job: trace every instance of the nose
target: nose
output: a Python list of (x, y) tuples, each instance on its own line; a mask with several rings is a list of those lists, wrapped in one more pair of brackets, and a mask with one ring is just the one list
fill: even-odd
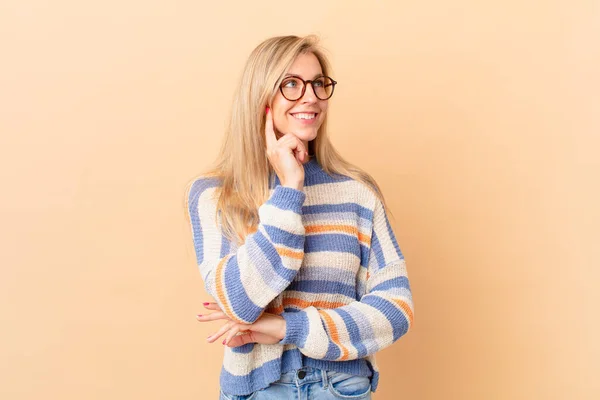
[(305, 92), (303, 96), (300, 100), (304, 103), (315, 103), (317, 100), (312, 83), (311, 81), (311, 83), (306, 85)]

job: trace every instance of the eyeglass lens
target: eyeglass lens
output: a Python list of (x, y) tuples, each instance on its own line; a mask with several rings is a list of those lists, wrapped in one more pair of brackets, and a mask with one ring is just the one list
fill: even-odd
[[(302, 97), (303, 93), (304, 82), (300, 78), (294, 77), (291, 77), (284, 79), (281, 85), (281, 89), (284, 96), (289, 100), (297, 100)], [(316, 96), (322, 100), (328, 99), (332, 94), (334, 86), (332, 79), (328, 77), (320, 77), (312, 81), (312, 86)]]

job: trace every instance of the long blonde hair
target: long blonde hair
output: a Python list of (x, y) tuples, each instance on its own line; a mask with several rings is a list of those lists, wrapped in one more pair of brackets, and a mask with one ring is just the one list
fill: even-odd
[[(331, 68), (322, 48), (318, 45), (318, 38), (313, 35), (303, 37), (293, 36), (282, 36), (269, 38), (255, 48), (248, 59), (234, 97), (228, 126), (218, 157), (211, 167), (199, 176), (219, 178), (221, 183), (215, 194), (218, 198), (217, 203), (217, 216), (220, 213), (223, 234), (230, 240), (238, 239), (239, 243), (243, 243), (247, 234), (256, 230), (258, 222), (258, 209), (268, 198), (274, 172), (266, 155), (265, 120), (265, 107), (270, 105), (284, 76), (298, 55), (312, 52), (320, 63), (324, 75), (330, 76)], [(380, 199), (387, 211), (386, 204), (379, 186), (371, 175), (343, 159), (331, 143), (327, 135), (327, 114), (324, 119), (315, 139), (309, 143), (309, 154), (315, 157), (326, 173), (344, 175), (366, 184)], [(189, 190), (197, 177), (188, 183), (185, 196), (186, 210), (188, 206)]]

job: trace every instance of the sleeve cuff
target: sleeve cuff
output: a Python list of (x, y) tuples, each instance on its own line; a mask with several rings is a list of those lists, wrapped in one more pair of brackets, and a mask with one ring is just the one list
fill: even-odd
[(284, 338), (278, 344), (293, 344), (299, 347), (303, 346), (305, 338), (307, 334), (308, 324), (309, 323), (307, 315), (304, 311), (300, 311), (296, 312), (284, 312), (280, 315), (286, 320), (286, 332)]
[(269, 203), (274, 205), (278, 208), (285, 210), (291, 210), (299, 214), (300, 214), (302, 210), (302, 206), (304, 202), (306, 197), (306, 193), (304, 191), (284, 186), (279, 185), (275, 187), (275, 188), (268, 202)]

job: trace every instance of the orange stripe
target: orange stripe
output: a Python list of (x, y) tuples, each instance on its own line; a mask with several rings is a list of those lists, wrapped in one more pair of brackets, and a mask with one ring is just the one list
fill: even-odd
[(413, 321), (413, 313), (410, 307), (405, 301), (398, 299), (393, 299), (395, 303), (399, 305), (408, 317), (409, 325), (412, 325)]
[(223, 308), (226, 315), (237, 322), (244, 323), (236, 317), (235, 316), (228, 304), (225, 295), (222, 277), (222, 271), (225, 264), (231, 255), (225, 257), (221, 260), (217, 266), (215, 274), (216, 288), (217, 296)]
[(358, 230), (355, 226), (339, 224), (332, 225), (310, 225), (305, 227), (305, 233), (317, 233), (333, 231), (342, 231), (348, 233), (358, 235)]
[(370, 237), (360, 232), (356, 226), (339, 224), (332, 225), (310, 225), (305, 227), (305, 233), (321, 233), (335, 231), (339, 231), (351, 234), (357, 236), (359, 240), (367, 245), (370, 245)]
[(279, 315), (280, 314), (284, 311), (284, 309), (282, 305), (278, 306), (274, 306), (268, 307), (265, 311), (265, 312)]
[(368, 246), (370, 246), (371, 242), (371, 237), (362, 233), (359, 232), (358, 235), (358, 240), (362, 242)]
[(347, 303), (337, 302), (317, 301), (311, 302), (296, 298), (289, 297), (283, 299), (283, 306), (292, 305), (297, 306), (302, 309), (311, 306), (328, 309), (341, 307), (347, 305)]
[(333, 342), (339, 346), (342, 351), (342, 355), (340, 359), (344, 360), (348, 359), (349, 355), (348, 349), (341, 344), (338, 331), (334, 321), (331, 317), (327, 312), (320, 310), (319, 313), (323, 319), (324, 319), (330, 333), (331, 338)]
[(288, 257), (302, 260), (304, 256), (304, 252), (302, 251), (296, 251), (285, 248), (280, 247), (276, 247), (276, 251), (277, 251), (279, 255)]

